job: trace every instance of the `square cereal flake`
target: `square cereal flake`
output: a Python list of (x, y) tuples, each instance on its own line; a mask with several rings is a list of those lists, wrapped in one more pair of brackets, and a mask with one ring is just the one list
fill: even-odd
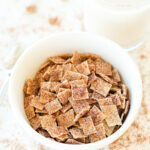
[(75, 125), (74, 118), (74, 112), (72, 108), (71, 110), (70, 110), (67, 112), (58, 116), (57, 119), (58, 124), (59, 126), (63, 126), (67, 128), (73, 125), (74, 123)]
[(96, 133), (96, 129), (92, 120), (91, 116), (87, 116), (89, 117), (80, 118), (79, 121), (81, 128), (82, 128), (85, 135), (86, 136)]
[(112, 85), (108, 83), (102, 79), (97, 77), (92, 83), (90, 89), (91, 89), (96, 92), (106, 97), (108, 94)]
[(56, 99), (50, 102), (45, 105), (45, 109), (47, 110), (50, 115), (56, 112), (61, 109), (62, 109), (62, 107), (59, 101), (57, 100), (59, 99)]
[(89, 62), (86, 61), (82, 62), (82, 63), (77, 65), (76, 67), (78, 72), (85, 75), (89, 75), (90, 74), (89, 65), (88, 67), (88, 63)]
[(101, 107), (102, 111), (106, 117), (105, 119), (109, 127), (110, 125), (110, 127), (113, 126), (118, 125), (122, 125), (121, 119), (120, 119), (117, 108), (115, 105), (104, 105), (102, 106)]

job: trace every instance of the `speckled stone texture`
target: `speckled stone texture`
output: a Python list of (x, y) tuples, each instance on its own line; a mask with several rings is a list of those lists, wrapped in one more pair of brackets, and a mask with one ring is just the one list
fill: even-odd
[[(0, 3), (0, 66), (10, 67), (20, 54), (29, 46), (36, 41), (53, 33), (64, 31), (84, 31), (83, 18), (83, 6), (82, 4), (83, 0), (18, 0), (1, 0)], [(148, 36), (144, 44), (138, 49), (129, 53), (130, 55), (138, 66), (140, 70), (143, 82), (143, 96), (142, 105), (140, 109), (137, 117), (132, 125), (125, 134), (116, 141), (107, 147), (103, 148), (103, 150), (149, 150), (150, 144), (150, 36)], [(15, 120), (10, 108), (6, 87), (5, 91), (0, 99), (0, 150), (50, 150), (31, 138), (27, 134), (20, 126)], [(0, 88), (7, 77), (7, 72), (0, 68)], [(15, 51), (15, 55), (10, 54)]]

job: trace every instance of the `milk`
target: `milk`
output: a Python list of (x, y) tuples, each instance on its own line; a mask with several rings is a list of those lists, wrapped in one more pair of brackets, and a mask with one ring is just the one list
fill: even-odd
[(150, 23), (150, 0), (85, 0), (85, 26), (88, 32), (89, 31), (94, 32), (98, 34), (103, 35), (111, 39), (119, 44), (124, 47), (127, 48), (137, 44), (144, 40), (145, 36), (149, 29)]

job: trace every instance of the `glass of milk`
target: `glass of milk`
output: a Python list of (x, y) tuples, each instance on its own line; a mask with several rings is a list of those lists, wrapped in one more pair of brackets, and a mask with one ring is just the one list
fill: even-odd
[(97, 33), (97, 34), (105, 36), (121, 45), (123, 47), (128, 50), (131, 50), (136, 48), (142, 44), (144, 40), (149, 29), (150, 23), (150, 0), (85, 0), (84, 2), (85, 20), (84, 18), (85, 24), (85, 29), (88, 31)]

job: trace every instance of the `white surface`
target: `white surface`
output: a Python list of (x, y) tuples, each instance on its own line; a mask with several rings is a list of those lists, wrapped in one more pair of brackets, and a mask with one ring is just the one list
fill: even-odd
[[(140, 106), (141, 101), (142, 97), (142, 85), (140, 75), (136, 66), (131, 59), (127, 53), (120, 47), (116, 44), (111, 41), (101, 37), (94, 35), (86, 33), (77, 32), (75, 33), (66, 33), (56, 34), (40, 41), (35, 44), (31, 47), (21, 56), (17, 62), (15, 67), (13, 70), (9, 85), (9, 97), (12, 108), (17, 120), (25, 130), (32, 137), (46, 146), (57, 149), (68, 150), (91, 150), (91, 149), (95, 150), (103, 147), (109, 144), (114, 141), (124, 133), (128, 128), (134, 120)], [(38, 69), (44, 62), (48, 57), (65, 53), (73, 53), (76, 49), (81, 53), (93, 53), (99, 55), (107, 61), (111, 63), (120, 73), (125, 83), (128, 87), (130, 92), (130, 97), (131, 105), (130, 110), (125, 122), (120, 129), (111, 136), (101, 141), (94, 143), (82, 145), (69, 145), (56, 142), (48, 139), (42, 136), (33, 130), (28, 123), (24, 112), (23, 99), (23, 87), (26, 79), (34, 76)], [(128, 76), (130, 72), (131, 76)]]

